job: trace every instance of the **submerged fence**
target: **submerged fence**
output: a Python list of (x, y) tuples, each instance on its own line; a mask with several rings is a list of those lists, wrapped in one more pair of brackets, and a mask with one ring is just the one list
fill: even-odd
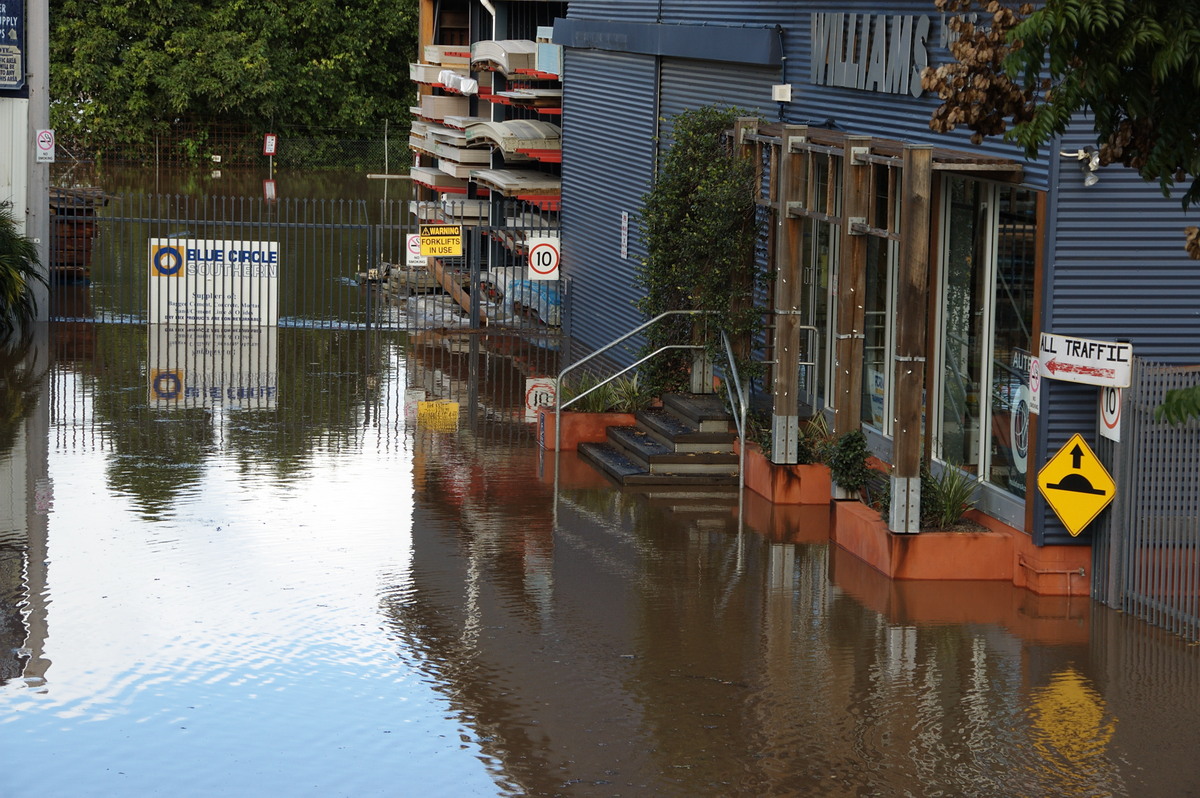
[[(52, 316), (55, 320), (146, 323), (161, 304), (181, 304), (180, 281), (155, 278), (178, 276), (185, 267), (175, 253), (192, 253), (189, 268), (195, 270), (242, 252), (245, 267), (235, 272), (247, 294), (273, 303), (279, 326), (355, 328), (376, 326), (411, 330), (500, 328), (556, 336), (562, 321), (565, 296), (559, 280), (529, 280), (529, 242), (558, 234), (557, 216), (519, 203), (462, 200), (438, 202), (295, 199), (137, 195), (113, 198), (95, 194), (59, 194), (53, 204), (51, 248)], [(462, 254), (451, 257), (425, 258), (412, 250), (422, 222), (462, 226)], [(214, 292), (219, 298), (242, 285), (218, 283)]]
[(1200, 385), (1200, 366), (1167, 366), (1136, 360), (1131, 385), (1124, 393), (1119, 444), (1103, 439), (1098, 454), (1113, 466), (1116, 494), (1112, 508), (1094, 538), (1092, 598), (1191, 640), (1200, 640), (1200, 422), (1194, 420), (1180, 426), (1155, 420), (1155, 409), (1162, 404), (1168, 390)]

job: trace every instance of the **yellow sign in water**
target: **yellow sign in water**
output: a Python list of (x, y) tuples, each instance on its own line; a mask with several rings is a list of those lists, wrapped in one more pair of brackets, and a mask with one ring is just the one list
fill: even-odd
[(1099, 459), (1079, 434), (1075, 434), (1046, 464), (1038, 473), (1038, 487), (1044, 497), (1072, 536), (1076, 536), (1093, 521), (1115, 496), (1115, 483)]
[(457, 430), (459, 421), (459, 403), (446, 400), (435, 400), (433, 401), (419, 401), (417, 405), (417, 419), (419, 426), (442, 432), (452, 432)]
[(421, 224), (419, 230), (421, 257), (448, 257), (461, 256), (463, 251), (462, 240), (462, 225)]

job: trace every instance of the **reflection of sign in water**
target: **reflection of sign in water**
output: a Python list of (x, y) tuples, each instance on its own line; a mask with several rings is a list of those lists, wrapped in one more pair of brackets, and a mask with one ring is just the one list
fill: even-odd
[(418, 425), (432, 430), (445, 432), (457, 430), (459, 421), (459, 403), (447, 400), (435, 400), (418, 402), (417, 413)]
[(1075, 434), (1046, 464), (1038, 474), (1038, 484), (1040, 491), (1072, 536), (1077, 536), (1115, 497), (1115, 483), (1095, 454), (1079, 434)]
[(276, 329), (271, 327), (232, 328), (228, 327), (175, 327), (149, 325), (149, 376), (148, 395), (150, 406), (160, 408), (208, 408), (220, 405), (229, 409), (268, 409), (276, 406), (278, 390)]
[(177, 368), (168, 371), (152, 370), (151, 375), (151, 389), (150, 396), (151, 400), (177, 400), (181, 398), (183, 392), (184, 378), (184, 373), (182, 369)]
[(149, 319), (150, 323), (212, 325), (275, 325), (278, 321), (279, 245), (275, 242), (212, 240), (171, 238), (149, 240), (148, 287)]
[(1111, 754), (1109, 747), (1115, 731), (1115, 724), (1100, 694), (1085, 677), (1071, 666), (1052, 676), (1049, 685), (1032, 689), (1029, 707), (1035, 746), (1047, 762), (1062, 763), (1063, 772), (1087, 773), (1093, 778), (1098, 778), (1098, 770), (1108, 762)]

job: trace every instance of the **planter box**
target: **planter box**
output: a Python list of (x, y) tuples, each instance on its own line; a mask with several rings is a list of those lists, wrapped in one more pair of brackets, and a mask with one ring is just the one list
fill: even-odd
[(928, 531), (917, 534), (893, 534), (878, 512), (859, 502), (835, 502), (833, 537), (837, 544), (895, 580), (1014, 580), (1013, 540), (1009, 534), (1001, 532), (950, 532)]
[(800, 465), (780, 465), (770, 462), (757, 446), (751, 445), (746, 449), (744, 481), (745, 487), (777, 504), (829, 505), (831, 486), (828, 467), (822, 464)]
[[(607, 438), (607, 427), (612, 426), (631, 426), (637, 422), (633, 413), (603, 413), (563, 412), (561, 416), (562, 428), (560, 447), (562, 451), (576, 450), (578, 444), (584, 442), (604, 442)], [(537, 441), (542, 448), (553, 451), (555, 444), (555, 413), (553, 408), (538, 408), (537, 431)]]

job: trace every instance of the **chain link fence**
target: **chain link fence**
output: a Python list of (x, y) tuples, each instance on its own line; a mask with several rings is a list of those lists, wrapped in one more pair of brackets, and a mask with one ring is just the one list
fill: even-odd
[(330, 128), (283, 128), (262, 132), (246, 128), (177, 126), (168, 133), (156, 134), (152, 140), (139, 144), (88, 141), (82, 138), (60, 137), (57, 143), (60, 160), (153, 166), (161, 168), (182, 168), (218, 164), (225, 167), (258, 166), (264, 162), (264, 135), (268, 132), (276, 134), (275, 165), (282, 168), (339, 169), (382, 173), (407, 171), (412, 159), (406, 126), (386, 124), (360, 129)]

